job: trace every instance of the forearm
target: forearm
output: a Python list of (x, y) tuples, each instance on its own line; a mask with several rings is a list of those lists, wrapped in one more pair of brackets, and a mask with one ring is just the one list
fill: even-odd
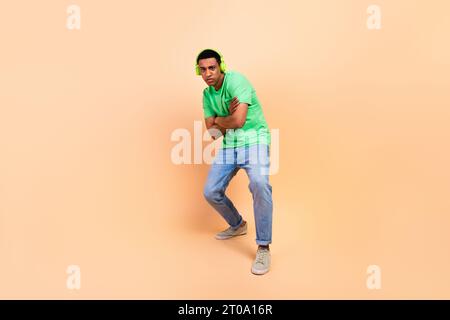
[(217, 124), (214, 123), (215, 117), (210, 117), (206, 119), (205, 120), (206, 128), (210, 135), (214, 140), (220, 137), (220, 136), (224, 136), (226, 132), (226, 129)]
[(242, 125), (236, 118), (231, 115), (230, 116), (222, 117), (216, 117), (214, 121), (214, 124), (218, 125), (223, 128), (228, 129), (235, 129), (240, 128), (243, 126)]

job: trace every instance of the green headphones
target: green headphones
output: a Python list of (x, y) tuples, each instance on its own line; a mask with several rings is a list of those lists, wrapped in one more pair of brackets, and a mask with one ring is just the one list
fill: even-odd
[(221, 62), (220, 65), (220, 71), (224, 73), (226, 70), (226, 65), (223, 58), (222, 54), (218, 51), (214, 49), (209, 49), (209, 48), (201, 51), (197, 56), (197, 58), (195, 64), (195, 71), (197, 75), (201, 75), (200, 67), (199, 66), (197, 62), (197, 60), (199, 56), (203, 51), (207, 50), (211, 50), (217, 53), (220, 57)]

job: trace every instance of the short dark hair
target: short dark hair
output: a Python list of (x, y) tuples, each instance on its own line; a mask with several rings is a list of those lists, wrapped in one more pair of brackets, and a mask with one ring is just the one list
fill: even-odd
[(198, 55), (197, 60), (197, 64), (198, 64), (200, 59), (215, 58), (219, 66), (221, 63), (221, 58), (219, 54), (215, 51), (210, 49), (205, 49)]

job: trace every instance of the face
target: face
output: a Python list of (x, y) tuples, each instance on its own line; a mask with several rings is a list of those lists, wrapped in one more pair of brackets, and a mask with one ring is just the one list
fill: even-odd
[(221, 73), (219, 64), (215, 58), (209, 58), (205, 59), (200, 59), (199, 62), (199, 66), (202, 78), (206, 82), (208, 86), (213, 86), (217, 89), (218, 86), (220, 86), (223, 80), (223, 73)]

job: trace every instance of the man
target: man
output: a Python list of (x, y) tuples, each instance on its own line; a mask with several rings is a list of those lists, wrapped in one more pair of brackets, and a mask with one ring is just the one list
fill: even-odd
[(215, 239), (224, 240), (247, 233), (247, 224), (229, 198), (225, 195), (225, 191), (230, 181), (241, 168), (245, 169), (250, 181), (249, 188), (253, 198), (253, 205), (256, 228), (256, 242), (258, 246), (255, 259), (251, 269), (252, 273), (260, 275), (267, 273), (270, 267), (271, 258), (269, 246), (272, 240), (272, 188), (269, 182), (269, 152), (271, 139), (269, 129), (254, 89), (247, 79), (241, 73), (230, 71), (226, 73), (226, 66), (220, 53), (211, 49), (205, 49), (196, 58), (196, 73), (201, 76), (208, 86), (203, 92), (203, 108), (206, 126), (214, 140), (224, 134), (222, 147), (218, 152), (210, 169), (204, 189), (204, 195), (209, 204), (220, 213), (229, 225), (227, 229), (217, 234)]

